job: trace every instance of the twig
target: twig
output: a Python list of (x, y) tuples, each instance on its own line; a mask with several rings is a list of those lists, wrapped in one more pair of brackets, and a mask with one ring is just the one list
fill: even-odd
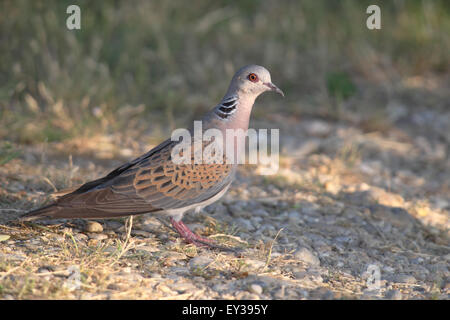
[(127, 230), (126, 238), (125, 241), (125, 245), (127, 244), (130, 238), (131, 234), (132, 227), (133, 223), (133, 216), (130, 216), (126, 224)]
[(17, 270), (21, 268), (24, 264), (30, 260), (32, 259), (30, 258), (28, 258), (22, 262), (19, 266), (13, 268), (6, 272), (5, 273), (1, 278), (0, 276), (0, 281), (1, 281), (7, 276)]
[(9, 227), (4, 225), (0, 225), (0, 228), (3, 228), (8, 230), (19, 231), (24, 231), (22, 230), (17, 228)]
[(267, 258), (266, 263), (263, 269), (263, 270), (267, 268), (270, 262), (271, 258), (271, 257), (273, 246), (276, 240), (283, 229), (282, 227), (277, 233), (274, 239), (271, 243), (269, 251)]
[(127, 221), (125, 226), (127, 231), (125, 240), (121, 249), (115, 261), (112, 262), (111, 265), (112, 266), (119, 261), (119, 260), (123, 255), (126, 251), (128, 251), (131, 245), (129, 242), (131, 235), (132, 226), (133, 222), (133, 216), (130, 216)]
[(54, 190), (54, 192), (57, 192), (58, 191), (54, 184), (46, 177), (42, 177), (44, 181), (46, 181)]

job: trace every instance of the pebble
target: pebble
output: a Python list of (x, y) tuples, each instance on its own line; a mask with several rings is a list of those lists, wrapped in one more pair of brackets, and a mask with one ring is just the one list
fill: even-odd
[(76, 240), (78, 241), (87, 240), (88, 238), (88, 236), (82, 233), (77, 233), (73, 235)]
[(152, 234), (146, 231), (142, 230), (134, 230), (134, 228), (131, 232), (131, 235), (134, 236), (138, 236), (146, 238), (148, 238), (152, 236)]
[(394, 282), (401, 283), (405, 283), (412, 284), (416, 283), (416, 278), (411, 275), (401, 274), (394, 276)]
[(170, 285), (169, 286), (171, 289), (176, 291), (180, 293), (190, 292), (194, 292), (198, 290), (196, 286), (191, 283), (187, 282), (182, 283), (178, 282)]
[(246, 218), (251, 216), (250, 213), (244, 210), (245, 204), (245, 202), (243, 201), (238, 201), (233, 204), (230, 204), (228, 207), (229, 211), (230, 211), (232, 216), (235, 217), (246, 217)]
[(49, 273), (54, 271), (54, 268), (51, 266), (47, 266), (43, 267), (40, 267), (37, 272), (40, 273)]
[(3, 241), (5, 241), (9, 239), (10, 237), (11, 236), (7, 235), (0, 234), (0, 242)]
[(99, 233), (89, 233), (88, 235), (89, 239), (94, 240), (100, 241), (103, 240), (107, 239), (109, 237), (105, 234)]
[(294, 258), (311, 265), (315, 266), (319, 266), (320, 262), (319, 258), (315, 255), (308, 249), (304, 247), (303, 247), (296, 250), (293, 255)]
[(106, 247), (103, 251), (107, 253), (111, 253), (110, 254), (114, 253), (118, 251), (118, 249), (112, 246), (107, 246), (109, 247)]
[(292, 211), (288, 213), (288, 221), (291, 223), (297, 223), (301, 221), (301, 216), (299, 212), (297, 211)]
[(326, 191), (327, 191), (334, 195), (338, 194), (341, 190), (341, 185), (333, 181), (328, 181), (325, 183), (325, 187)]
[(253, 213), (253, 215), (263, 217), (268, 217), (270, 215), (266, 210), (259, 208), (260, 209), (256, 209)]
[(91, 233), (99, 233), (103, 232), (103, 226), (99, 223), (95, 221), (87, 221), (85, 228), (85, 231)]
[(213, 261), (213, 259), (205, 255), (200, 255), (195, 257), (189, 261), (189, 266), (191, 269), (200, 268), (204, 268), (211, 264)]
[(251, 284), (249, 288), (249, 291), (255, 294), (260, 295), (262, 294), (263, 290), (263, 288), (258, 284)]
[(238, 227), (238, 228), (242, 229), (246, 231), (253, 231), (255, 228), (251, 222), (247, 219), (241, 218), (236, 218), (234, 222)]
[(113, 230), (116, 230), (121, 228), (122, 226), (123, 228), (123, 223), (116, 221), (112, 220), (108, 221), (110, 220), (106, 221), (105, 220), (105, 225), (106, 223), (107, 227)]
[(212, 289), (217, 292), (225, 292), (230, 290), (233, 291), (234, 289), (234, 284), (232, 283), (221, 283), (213, 285)]

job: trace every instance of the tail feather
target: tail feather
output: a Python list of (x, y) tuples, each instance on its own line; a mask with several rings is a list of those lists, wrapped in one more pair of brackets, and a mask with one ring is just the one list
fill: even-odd
[(39, 219), (49, 218), (53, 218), (54, 214), (57, 209), (55, 203), (27, 212), (19, 218), (19, 221), (31, 221)]
[(82, 208), (62, 206), (58, 205), (58, 203), (54, 203), (49, 205), (26, 213), (19, 218), (19, 221), (31, 221), (41, 219), (73, 219), (77, 218), (86, 219), (99, 219), (110, 218), (127, 217), (125, 216), (144, 214), (158, 210), (150, 210), (145, 208), (141, 208), (140, 210), (129, 211), (115, 210), (102, 210), (95, 208)]

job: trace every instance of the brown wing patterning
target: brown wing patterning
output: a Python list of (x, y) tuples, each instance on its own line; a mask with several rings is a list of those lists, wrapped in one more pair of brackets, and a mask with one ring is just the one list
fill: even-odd
[[(171, 161), (171, 154), (174, 144), (172, 144), (137, 163), (136, 166), (126, 172), (122, 173), (120, 178), (110, 186), (119, 193), (127, 193), (132, 190), (140, 197), (144, 199), (154, 206), (161, 206), (161, 208), (176, 207), (181, 203), (201, 201), (213, 195), (222, 189), (222, 187), (231, 181), (231, 177), (229, 177), (233, 170), (233, 165), (225, 163), (225, 157), (222, 164), (209, 163), (195, 164), (193, 155), (191, 164), (176, 164)], [(120, 180), (126, 183), (120, 183)]]

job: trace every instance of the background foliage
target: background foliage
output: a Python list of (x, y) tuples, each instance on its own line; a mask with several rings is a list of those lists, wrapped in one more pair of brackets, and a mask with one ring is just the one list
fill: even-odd
[[(66, 8), (74, 1), (1, 1), (0, 11), (0, 137), (22, 143), (63, 140), (69, 137), (119, 130), (133, 126), (153, 129), (179, 126), (210, 108), (223, 94), (234, 71), (242, 65), (253, 63), (264, 65), (271, 70), (273, 79), (287, 94), (283, 111), (270, 106), (271, 97), (267, 97), (255, 113), (255, 117), (265, 117), (270, 110), (289, 114), (312, 113), (343, 119), (350, 113), (362, 114), (377, 119), (382, 118), (390, 94), (398, 88), (403, 78), (433, 75), (439, 78), (449, 74), (450, 30), (450, 3), (446, 1), (379, 1), (382, 13), (382, 30), (370, 31), (365, 26), (368, 1), (241, 1), (237, 2), (196, 0), (192, 1), (76, 1), (81, 8), (81, 30), (71, 31), (66, 28)], [(375, 103), (375, 108), (364, 102), (365, 98)]]

